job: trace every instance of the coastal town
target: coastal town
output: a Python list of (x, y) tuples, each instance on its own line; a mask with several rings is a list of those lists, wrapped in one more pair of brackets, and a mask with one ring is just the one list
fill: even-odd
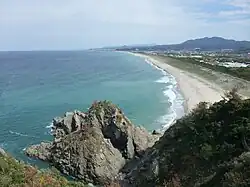
[[(143, 51), (148, 54), (158, 55), (169, 56), (167, 57), (177, 58), (181, 59), (190, 58), (196, 61), (197, 62), (227, 67), (236, 67), (234, 68), (241, 67), (250, 67), (250, 52), (248, 53), (236, 53), (231, 50), (212, 51), (201, 51), (198, 47), (197, 49), (184, 51), (186, 50), (178, 51), (171, 50), (167, 51)], [(135, 51), (139, 52), (139, 49)]]
[(207, 64), (217, 66), (222, 66), (232, 68), (243, 68), (250, 67), (250, 46), (249, 42), (243, 41), (237, 41), (223, 38), (219, 37), (213, 37), (209, 38), (207, 37), (192, 40), (188, 40), (182, 43), (178, 44), (163, 45), (143, 46), (124, 46), (116, 48), (116, 50), (128, 51), (132, 52), (149, 54), (152, 55), (157, 55), (169, 57), (182, 60), (191, 60), (195, 63)]

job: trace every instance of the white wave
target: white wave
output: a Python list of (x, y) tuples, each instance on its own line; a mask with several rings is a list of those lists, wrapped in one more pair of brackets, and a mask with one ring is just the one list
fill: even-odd
[(149, 59), (145, 59), (146, 62), (155, 68), (161, 71), (163, 75), (167, 75), (167, 72), (161, 68), (153, 64)]
[(168, 97), (169, 102), (171, 102), (171, 106), (173, 106), (173, 103), (177, 97), (176, 94), (173, 89), (173, 85), (170, 85), (165, 88), (167, 89), (163, 91), (164, 95), (167, 97)]
[(12, 134), (14, 134), (19, 136), (28, 137), (28, 135), (27, 134), (23, 134), (18, 132), (12, 131), (10, 129), (9, 133)]
[(169, 98), (169, 102), (171, 102), (171, 105), (168, 111), (169, 113), (164, 116), (161, 117), (162, 121), (163, 122), (164, 122), (163, 120), (165, 120), (165, 122), (166, 123), (161, 123), (164, 125), (162, 126), (164, 131), (168, 129), (169, 127), (175, 123), (177, 119), (181, 118), (185, 113), (184, 112), (184, 99), (181, 94), (177, 91), (177, 85), (170, 85), (167, 90), (164, 91), (164, 94)]
[(172, 85), (176, 86), (177, 85), (177, 81), (176, 81), (175, 77), (169, 74), (169, 78), (171, 83), (172, 83)]
[(149, 59), (145, 59), (146, 62), (155, 68), (161, 71), (164, 76), (157, 80), (155, 81), (158, 83), (168, 84), (163, 92), (163, 93), (167, 98), (171, 105), (167, 112), (169, 113), (165, 115), (160, 117), (157, 121), (158, 121), (158, 123), (162, 124), (163, 130), (162, 128), (163, 131), (167, 130), (170, 126), (174, 124), (177, 119), (178, 118), (183, 116), (184, 114), (184, 107), (183, 105), (184, 99), (181, 95), (177, 90), (177, 82), (175, 78), (175, 77), (168, 73), (163, 69), (153, 64), (153, 62)]
[(7, 147), (7, 143), (0, 143), (0, 148), (6, 149), (5, 148)]
[(53, 122), (50, 122), (49, 125), (46, 126), (46, 128), (51, 129), (53, 126)]
[(37, 138), (37, 136), (33, 136), (26, 134), (24, 134), (22, 133), (9, 130), (9, 133), (12, 134), (23, 137), (28, 137)]
[(160, 117), (158, 121), (160, 124), (164, 124), (161, 126), (163, 127), (163, 131), (167, 130), (172, 124), (174, 124), (177, 118), (177, 113), (176, 113), (174, 105), (175, 105), (175, 101), (177, 98), (177, 96), (174, 90), (174, 86), (172, 85), (168, 85), (164, 91), (163, 90), (164, 95), (168, 98), (168, 100), (171, 104), (169, 109), (168, 110), (168, 114), (165, 115)]
[(168, 128), (176, 122), (177, 118), (182, 117), (184, 113), (184, 108), (183, 104), (184, 100), (180, 93), (177, 90), (177, 82), (174, 76), (168, 74), (164, 71), (166, 74), (158, 80), (156, 81), (157, 83), (166, 84), (166, 86), (163, 92), (163, 93), (171, 104), (167, 111), (168, 114), (162, 116), (156, 121), (161, 124), (162, 124), (163, 131), (167, 130)]
[(165, 83), (163, 84), (170, 82), (170, 80), (168, 76), (164, 76), (160, 78), (160, 79), (154, 82), (158, 83)]
[(174, 103), (175, 104), (174, 107), (178, 113), (178, 115), (176, 116), (180, 117), (184, 116), (185, 112), (184, 107), (184, 103), (185, 101), (183, 97), (180, 92), (177, 92), (177, 97)]
[(46, 129), (50, 129), (48, 131), (43, 134), (47, 135), (49, 134), (52, 135), (53, 131), (53, 126), (54, 128), (53, 122), (50, 122), (46, 127)]
[(160, 117), (157, 121), (158, 121), (158, 123), (162, 124), (162, 129), (163, 131), (167, 130), (170, 126), (174, 124), (177, 118), (177, 115), (175, 111), (172, 111), (172, 113), (168, 114), (165, 115)]

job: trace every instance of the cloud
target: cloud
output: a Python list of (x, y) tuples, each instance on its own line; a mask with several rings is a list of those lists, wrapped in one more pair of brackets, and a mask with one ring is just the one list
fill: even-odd
[(235, 7), (237, 7), (241, 8), (245, 10), (250, 10), (250, 1), (248, 0), (231, 0), (227, 1), (227, 3)]
[(211, 0), (191, 0), (187, 1), (179, 0), (105, 0), (73, 0), (69, 1), (63, 0), (42, 0), (33, 1), (29, 0), (11, 0), (7, 1), (0, 1), (0, 49), (20, 50), (21, 49), (79, 49), (91, 47), (99, 47), (103, 45), (112, 45), (142, 43), (176, 43), (191, 38), (216, 35), (217, 36), (231, 37), (237, 39), (250, 39), (250, 33), (246, 30), (250, 30), (249, 21), (250, 17), (249, 4), (249, 0), (223, 0), (219, 1)]
[(21, 22), (26, 23), (31, 23), (49, 21), (59, 21), (64, 20), (64, 21), (81, 19), (82, 20), (96, 21), (114, 23), (126, 23), (148, 25), (159, 25), (174, 21), (174, 19), (186, 19), (188, 14), (183, 12), (182, 7), (176, 5), (171, 1), (158, 1), (158, 2), (150, 0), (124, 0), (120, 1), (112, 0), (103, 1), (97, 0), (83, 0), (63, 1), (61, 2), (57, 0), (51, 2), (47, 0), (37, 3), (37, 1), (26, 1), (21, 2), (15, 1), (17, 3), (6, 3), (6, 6), (2, 5), (0, 8), (1, 15), (0, 20), (8, 22), (13, 22), (16, 24)]

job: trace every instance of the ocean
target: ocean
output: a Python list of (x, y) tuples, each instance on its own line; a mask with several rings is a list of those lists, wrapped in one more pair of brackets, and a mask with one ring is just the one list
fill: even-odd
[(38, 143), (45, 140), (51, 140), (50, 129), (52, 119), (57, 116), (62, 116), (66, 111), (79, 110), (86, 111), (93, 101), (98, 100), (110, 100), (119, 106), (134, 124), (143, 126), (150, 131), (157, 129), (167, 128), (175, 119), (180, 117), (184, 114), (183, 99), (179, 91), (174, 77), (163, 71), (155, 67), (148, 61), (143, 58), (126, 53), (107, 51), (44, 51), (38, 52), (0, 52), (0, 146), (14, 156), (15, 158), (30, 162), (40, 162), (28, 159), (22, 152), (29, 145)]

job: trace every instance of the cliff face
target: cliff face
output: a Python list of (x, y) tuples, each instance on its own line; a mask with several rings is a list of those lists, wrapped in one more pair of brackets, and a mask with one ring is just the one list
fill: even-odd
[(230, 97), (212, 105), (205, 103), (201, 103), (193, 112), (181, 119), (169, 129), (165, 133), (160, 139), (141, 160), (136, 169), (130, 172), (126, 177), (127, 186), (138, 186), (149, 187), (156, 186), (179, 187), (245, 187), (250, 186), (250, 149), (248, 145), (250, 144), (250, 100), (242, 100), (236, 95), (228, 95)]
[(159, 137), (159, 135), (153, 135), (149, 133), (143, 128), (134, 126), (124, 115), (121, 110), (110, 102), (105, 101), (103, 102), (95, 102), (91, 107), (88, 112), (84, 113), (78, 111), (67, 113), (61, 118), (55, 118), (53, 121), (53, 128), (54, 142), (43, 143), (29, 147), (26, 151), (27, 155), (41, 159), (49, 162), (63, 173), (80, 179), (88, 183), (101, 184), (107, 184), (115, 180), (121, 169), (132, 159), (140, 158), (145, 152), (148, 147), (152, 146)]

